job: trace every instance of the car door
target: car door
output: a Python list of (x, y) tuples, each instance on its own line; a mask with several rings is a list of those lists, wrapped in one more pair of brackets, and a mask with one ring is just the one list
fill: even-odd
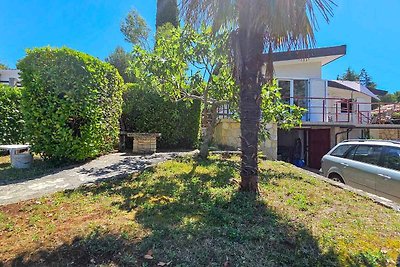
[(381, 166), (382, 166), (377, 174), (377, 178), (376, 187), (377, 194), (384, 197), (400, 203), (400, 147), (388, 147), (390, 146), (384, 148), (382, 155)]
[(381, 154), (383, 147), (374, 145), (359, 145), (350, 151), (345, 160), (343, 160), (343, 173), (345, 181), (350, 185), (356, 188), (375, 194), (376, 192), (376, 187), (377, 175), (381, 168), (379, 165)]

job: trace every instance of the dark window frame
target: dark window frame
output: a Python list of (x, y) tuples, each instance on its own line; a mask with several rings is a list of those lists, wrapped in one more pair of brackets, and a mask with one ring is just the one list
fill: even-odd
[(354, 105), (353, 101), (355, 100), (351, 99), (341, 99), (340, 105), (340, 109), (341, 113), (352, 113), (353, 111), (353, 103)]

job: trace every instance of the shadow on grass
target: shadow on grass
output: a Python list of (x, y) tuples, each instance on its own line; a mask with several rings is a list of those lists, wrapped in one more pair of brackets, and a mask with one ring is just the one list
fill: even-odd
[(85, 163), (70, 163), (72, 162), (65, 163), (46, 161), (39, 159), (35, 159), (30, 169), (18, 169), (12, 168), (10, 163), (0, 164), (0, 186), (5, 185), (14, 184), (40, 178), (44, 176), (54, 174), (64, 170), (71, 169), (79, 166)]
[[(237, 185), (232, 183), (232, 179), (237, 173), (238, 166), (235, 162), (212, 160), (192, 162), (185, 161), (161, 170), (147, 170), (140, 176), (121, 180), (103, 182), (92, 188), (81, 188), (82, 193), (102, 194), (122, 196), (121, 200), (115, 201), (114, 205), (124, 212), (134, 212), (136, 221), (151, 232), (148, 236), (138, 241), (135, 237), (135, 231), (113, 235), (95, 232), (82, 239), (76, 240), (71, 245), (65, 244), (51, 251), (27, 252), (14, 259), (11, 265), (18, 266), (84, 266), (96, 264), (104, 264), (124, 266), (156, 266), (160, 262), (171, 262), (171, 266), (238, 266), (340, 266), (339, 256), (332, 250), (321, 250), (318, 242), (304, 225), (292, 221), (271, 208), (260, 198), (244, 193), (237, 192)], [(151, 249), (154, 259), (146, 260), (142, 257)]]

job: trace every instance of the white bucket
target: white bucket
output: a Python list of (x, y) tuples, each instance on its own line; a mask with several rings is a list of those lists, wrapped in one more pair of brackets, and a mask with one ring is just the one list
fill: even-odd
[(11, 164), (13, 168), (19, 169), (23, 169), (30, 168), (33, 161), (33, 157), (32, 154), (28, 153), (19, 153), (21, 154), (16, 154), (12, 155)]

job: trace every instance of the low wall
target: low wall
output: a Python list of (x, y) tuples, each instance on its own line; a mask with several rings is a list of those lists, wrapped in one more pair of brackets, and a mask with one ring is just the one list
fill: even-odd
[[(241, 136), (240, 127), (240, 122), (232, 119), (220, 119), (216, 126), (213, 140), (215, 144), (223, 147), (224, 148), (237, 150), (241, 148), (241, 143), (240, 134)], [(268, 139), (260, 145), (260, 149), (266, 157), (270, 160), (277, 160), (278, 135), (277, 124), (270, 124), (266, 127), (270, 135)]]
[(232, 119), (220, 119), (217, 124), (214, 133), (214, 138), (213, 140), (215, 144), (221, 146), (225, 148), (236, 150), (240, 148), (241, 144), (240, 135), (241, 134), (240, 129), (240, 122), (237, 121)]
[(400, 140), (400, 129), (370, 129), (370, 137), (373, 139), (394, 140)]

